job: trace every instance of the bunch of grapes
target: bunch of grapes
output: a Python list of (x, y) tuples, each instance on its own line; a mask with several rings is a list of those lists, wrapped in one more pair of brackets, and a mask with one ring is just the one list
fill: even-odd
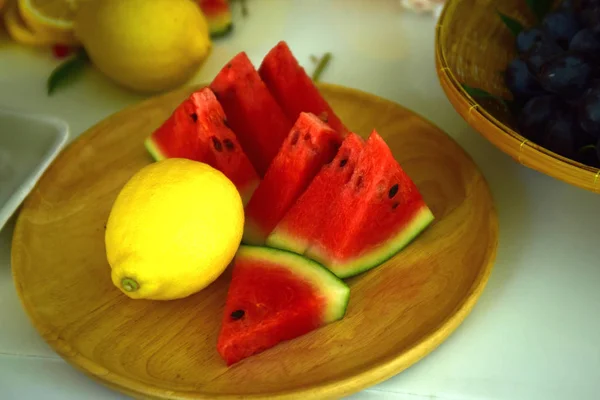
[(517, 57), (510, 62), (505, 73), (506, 84), (516, 101), (523, 105), (516, 113), (518, 128), (522, 135), (556, 153), (591, 166), (600, 168), (600, 0), (563, 0), (560, 6), (548, 13), (538, 25), (521, 31), (516, 38)]

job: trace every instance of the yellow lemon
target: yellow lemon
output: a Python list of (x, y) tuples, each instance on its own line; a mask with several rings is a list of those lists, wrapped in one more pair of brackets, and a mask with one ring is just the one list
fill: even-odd
[(106, 255), (111, 268), (112, 282), (128, 296), (135, 299), (169, 300), (186, 297), (203, 289), (219, 277), (234, 257), (242, 237), (244, 222), (244, 212), (241, 197), (232, 182), (222, 173), (206, 164), (190, 160), (173, 158), (151, 164), (138, 171), (125, 185), (115, 200), (108, 219), (105, 235)]
[(82, 3), (77, 14), (74, 27), (76, 36), (83, 45), (92, 61), (99, 70), (122, 86), (141, 92), (158, 92), (176, 88), (192, 78), (209, 55), (212, 48), (207, 21), (198, 4), (191, 0), (103, 0)]

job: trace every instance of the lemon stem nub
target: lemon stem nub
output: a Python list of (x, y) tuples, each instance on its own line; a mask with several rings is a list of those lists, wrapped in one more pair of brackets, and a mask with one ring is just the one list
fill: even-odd
[(124, 290), (128, 292), (134, 292), (138, 290), (139, 286), (138, 282), (131, 278), (123, 278), (121, 281), (121, 285)]

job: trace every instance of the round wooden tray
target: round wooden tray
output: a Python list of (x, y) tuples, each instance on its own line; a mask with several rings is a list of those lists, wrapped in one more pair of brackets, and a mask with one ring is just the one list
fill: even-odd
[(497, 247), (497, 218), (489, 188), (473, 161), (450, 137), (420, 117), (394, 103), (354, 90), (331, 85), (320, 85), (324, 95), (349, 128), (366, 137), (374, 127), (379, 131), (409, 175), (414, 179), (437, 218), (434, 223), (406, 249), (380, 267), (350, 280), (351, 298), (346, 318), (227, 368), (215, 349), (230, 274), (226, 273), (205, 290), (184, 300), (162, 302), (130, 300), (112, 285), (104, 247), (104, 226), (114, 199), (127, 180), (151, 160), (142, 142), (194, 88), (166, 94), (125, 110), (96, 125), (69, 146), (49, 168), (25, 202), (15, 228), (12, 251), (14, 281), (25, 308), (39, 333), (64, 359), (98, 381), (135, 397), (162, 399), (206, 399), (267, 398), (288, 399), (339, 398), (382, 381), (412, 365), (439, 345), (467, 316), (485, 286), (491, 270)]

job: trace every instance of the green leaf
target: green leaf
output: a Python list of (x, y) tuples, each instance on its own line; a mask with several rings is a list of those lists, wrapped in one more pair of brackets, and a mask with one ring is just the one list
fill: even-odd
[(89, 62), (88, 56), (84, 49), (80, 49), (76, 53), (53, 70), (47, 81), (47, 89), (48, 95), (52, 95), (58, 87), (65, 86), (77, 78), (82, 72)]
[(320, 76), (330, 61), (331, 57), (332, 56), (330, 52), (327, 52), (320, 60), (312, 76), (312, 81), (317, 82), (320, 78)]
[(579, 149), (578, 152), (578, 153), (582, 153), (586, 151), (595, 150), (596, 148), (596, 146), (592, 144), (590, 144), (585, 146), (584, 146)]
[(510, 101), (497, 96), (493, 95), (488, 92), (484, 90), (479, 88), (471, 87), (465, 84), (461, 84), (463, 88), (471, 97), (478, 98), (489, 98), (494, 99), (503, 104), (505, 107), (510, 109), (511, 107)]
[(514, 36), (516, 36), (524, 29), (523, 25), (519, 21), (508, 16), (498, 11), (497, 12), (503, 22), (511, 32)]
[(471, 87), (465, 84), (462, 84), (463, 89), (471, 96), (473, 97), (486, 98), (495, 98), (497, 97), (484, 90), (479, 88)]
[(553, 4), (556, 0), (526, 0), (527, 5), (539, 22), (544, 18), (544, 17), (552, 8)]

